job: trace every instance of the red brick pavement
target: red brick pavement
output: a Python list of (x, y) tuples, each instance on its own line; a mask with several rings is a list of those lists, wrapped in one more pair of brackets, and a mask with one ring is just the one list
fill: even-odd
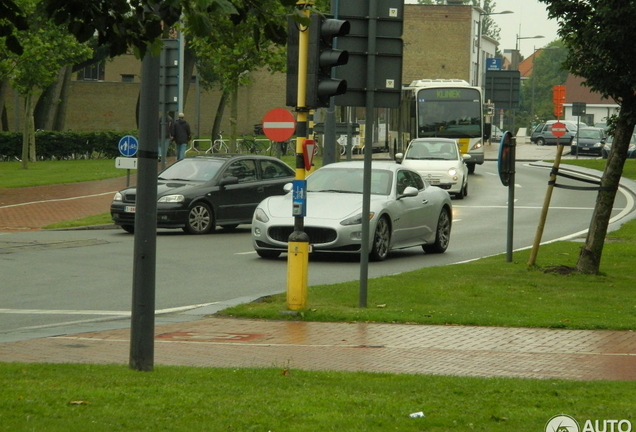
[[(311, 370), (367, 371), (372, 372), (494, 377), (552, 378), (582, 380), (636, 380), (636, 333), (629, 331), (599, 331), (511, 328), (350, 323), (319, 323), (204, 318), (195, 321), (167, 324), (156, 327), (154, 364), (214, 367), (274, 367)], [(0, 344), (0, 362), (103, 363), (128, 364), (130, 346), (129, 329), (94, 332), (27, 340)]]
[[(115, 192), (126, 187), (127, 177), (119, 177), (110, 179), (89, 182), (19, 188), (0, 188), (0, 231), (36, 230), (53, 223), (82, 218), (108, 212), (110, 203)], [(133, 185), (134, 175), (130, 180)]]

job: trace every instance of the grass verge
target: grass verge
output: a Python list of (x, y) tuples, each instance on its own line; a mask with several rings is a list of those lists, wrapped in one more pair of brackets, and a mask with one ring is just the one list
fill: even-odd
[[(151, 373), (134, 372), (122, 366), (92, 365), (2, 364), (0, 380), (3, 391), (0, 397), (0, 431), (84, 432), (117, 431), (219, 431), (308, 432), (339, 431), (355, 432), (416, 431), (542, 431), (547, 421), (554, 415), (565, 413), (575, 417), (582, 424), (587, 419), (636, 419), (636, 387), (626, 382), (591, 382), (378, 374), (298, 371), (285, 368), (253, 369), (217, 369), (182, 367), (158, 367)], [(425, 416), (413, 418), (409, 414), (422, 412)]]

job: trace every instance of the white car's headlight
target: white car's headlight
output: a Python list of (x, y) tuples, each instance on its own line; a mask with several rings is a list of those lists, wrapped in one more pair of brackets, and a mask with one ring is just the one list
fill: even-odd
[[(340, 222), (341, 225), (345, 226), (358, 225), (362, 223), (362, 213), (356, 215), (346, 219)], [(370, 221), (373, 217), (375, 213), (370, 211), (369, 215), (369, 219)]]
[(269, 221), (269, 219), (267, 215), (263, 209), (258, 207), (255, 211), (253, 218), (258, 221), (265, 223)]
[(451, 176), (453, 176), (457, 175), (457, 169), (454, 167), (453, 167), (448, 170), (448, 174)]
[(113, 201), (123, 201), (123, 197), (121, 193), (120, 192), (116, 192), (113, 198)]
[(186, 198), (182, 195), (168, 195), (161, 197), (158, 201), (158, 202), (165, 203), (177, 203), (184, 202)]

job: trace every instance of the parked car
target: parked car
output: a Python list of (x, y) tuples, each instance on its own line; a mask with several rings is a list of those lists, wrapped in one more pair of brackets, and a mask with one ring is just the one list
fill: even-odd
[[(369, 217), (370, 260), (385, 260), (390, 250), (420, 246), (428, 253), (444, 253), (449, 245), (452, 221), (452, 208), (449, 194), (444, 190), (427, 184), (416, 171), (390, 161), (373, 161), (371, 170), (370, 211), (368, 216), (362, 215), (364, 164), (363, 160), (328, 164), (307, 177), (306, 212), (304, 219), (304, 231), (308, 236), (313, 253), (325, 252), (357, 254), (361, 253), (362, 217)], [(287, 251), (289, 235), (294, 231), (294, 219), (292, 215), (293, 192), (283, 196), (272, 196), (261, 202), (254, 213), (252, 224), (252, 234), (253, 246), (260, 257), (272, 259)]]
[(418, 138), (410, 142), (404, 154), (400, 153), (396, 154), (396, 160), (404, 166), (415, 170), (430, 184), (446, 190), (457, 198), (462, 199), (468, 195), (468, 170), (465, 161), (472, 157), (468, 154), (460, 154), (457, 141), (453, 139), (441, 138)]
[[(254, 155), (217, 155), (213, 156), (198, 156), (180, 160), (158, 174), (157, 228), (180, 228), (190, 234), (205, 234), (214, 230), (216, 226), (231, 230), (242, 223), (250, 223), (255, 208), (262, 200), (272, 195), (281, 195), (285, 193), (283, 186), (294, 179), (295, 171), (288, 165), (273, 157)], [(134, 232), (134, 227), (136, 208), (136, 187), (131, 187), (116, 193), (111, 204), (110, 212), (114, 223), (129, 233)]]
[[(611, 150), (612, 145), (614, 137), (612, 135), (608, 135), (601, 151), (601, 155), (603, 159), (607, 159)], [(628, 153), (627, 158), (636, 158), (636, 134), (632, 134), (630, 142), (628, 149)]]
[[(556, 145), (557, 137), (552, 134), (552, 125), (558, 121), (556, 120), (551, 120), (544, 123), (539, 124), (532, 132), (530, 140), (540, 146), (547, 145)], [(569, 145), (573, 137), (576, 133), (578, 123), (570, 121), (560, 121), (566, 125), (566, 131), (565, 135), (559, 138), (559, 143), (565, 145)], [(586, 127), (586, 123), (580, 123), (580, 127)]]
[(601, 155), (602, 150), (606, 137), (604, 130), (605, 129), (592, 127), (583, 127), (578, 129), (577, 133), (572, 140), (571, 149), (571, 154), (576, 155)]

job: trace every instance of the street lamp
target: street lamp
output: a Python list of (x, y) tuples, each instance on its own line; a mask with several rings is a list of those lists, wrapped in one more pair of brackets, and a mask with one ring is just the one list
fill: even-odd
[(513, 70), (518, 70), (519, 60), (520, 55), (519, 54), (519, 40), (526, 39), (537, 39), (544, 38), (544, 36), (542, 35), (538, 35), (525, 37), (519, 36), (517, 33), (516, 37), (515, 58), (513, 64)]
[(511, 14), (515, 12), (507, 10), (500, 12), (489, 12), (491, 13), (483, 12), (479, 12), (478, 29), (478, 47), (476, 67), (477, 71), (477, 79), (476, 85), (480, 87), (483, 80), (481, 79), (483, 75), (481, 70), (482, 64), (481, 60), (482, 54), (481, 50), (482, 28), (482, 17), (485, 16), (496, 15)]

